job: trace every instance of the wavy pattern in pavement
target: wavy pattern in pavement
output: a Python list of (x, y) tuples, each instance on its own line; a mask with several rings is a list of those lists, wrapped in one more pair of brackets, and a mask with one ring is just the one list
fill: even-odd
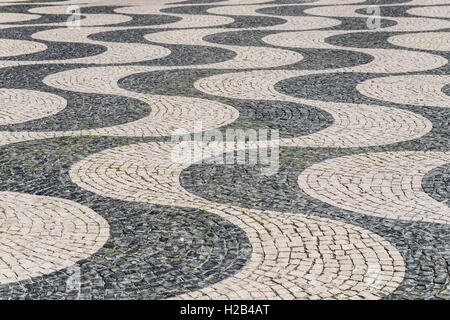
[[(0, 227), (0, 299), (46, 298), (255, 299), (314, 299), (449, 298), (449, 221), (448, 192), (443, 177), (450, 161), (448, 137), (449, 95), (448, 0), (396, 0), (379, 2), (383, 23), (380, 29), (367, 29), (368, 4), (358, 0), (311, 0), (287, 4), (261, 0), (193, 1), (127, 1), (85, 1), (17, 2), (6, 0), (0, 6)], [(216, 177), (206, 175), (215, 165), (197, 158), (179, 163), (173, 158), (180, 145), (170, 140), (174, 134), (187, 141), (184, 145), (210, 160), (227, 154), (272, 148), (282, 165), (275, 177), (287, 176), (296, 182), (292, 192), (276, 193), (261, 174), (241, 177), (242, 165), (235, 163)], [(281, 129), (280, 138), (238, 144), (192, 141), (202, 134), (221, 133), (227, 128), (250, 129)], [(243, 199), (254, 189), (239, 190), (245, 181), (265, 190), (264, 206)], [(80, 6), (80, 28), (67, 28), (67, 9), (72, 5)], [(68, 275), (73, 268), (80, 270), (81, 291), (75, 294), (67, 289)], [(224, 187), (233, 189), (221, 198), (221, 188), (206, 188), (222, 176)], [(282, 204), (298, 198), (299, 203), (315, 203), (281, 210)], [(291, 135), (287, 123), (311, 126)], [(333, 85), (314, 85), (309, 81), (320, 78)], [(200, 176), (204, 178), (203, 189), (193, 183)], [(288, 153), (292, 164), (289, 168), (282, 157)], [(248, 114), (251, 109), (260, 111), (253, 120)], [(428, 250), (416, 247), (422, 238)], [(232, 199), (233, 191), (239, 193), (237, 204)], [(299, 173), (297, 163), (308, 162)]]

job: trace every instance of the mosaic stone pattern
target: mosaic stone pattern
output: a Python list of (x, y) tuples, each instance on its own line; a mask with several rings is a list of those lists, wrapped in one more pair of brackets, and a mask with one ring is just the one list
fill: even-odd
[[(5, 0), (0, 5), (0, 299), (450, 299), (450, 136), (450, 8), (448, 0), (213, 0), (47, 1)], [(252, 141), (229, 142), (215, 139), (231, 130), (278, 130), (278, 134)], [(249, 159), (255, 151), (276, 156), (276, 166), (268, 168), (268, 163), (223, 162), (240, 154)]]

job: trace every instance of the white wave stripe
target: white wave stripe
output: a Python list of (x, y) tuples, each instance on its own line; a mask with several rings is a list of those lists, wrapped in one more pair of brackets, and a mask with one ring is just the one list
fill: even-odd
[[(105, 13), (98, 14), (82, 13), (83, 4), (79, 2), (69, 3), (65, 2), (63, 6), (54, 6), (54, 2), (50, 6), (38, 7), (27, 10), (31, 13), (42, 14), (69, 15), (68, 10), (71, 5), (75, 5), (81, 9), (80, 15), (82, 19), (80, 21), (80, 26), (85, 27), (108, 25), (112, 25), (127, 22), (132, 20), (132, 17), (126, 15), (114, 14), (103, 14)], [(53, 23), (36, 24), (36, 26), (67, 26), (67, 19), (66, 21)], [(108, 3), (109, 6), (113, 4)]]
[(299, 175), (298, 182), (301, 189), (307, 194), (314, 198), (337, 207), (360, 213), (383, 218), (448, 224), (450, 220), (450, 209), (446, 204), (436, 201), (425, 193), (420, 185), (425, 174), (435, 168), (450, 162), (450, 152), (421, 152), (403, 151), (401, 152), (385, 152), (353, 155), (331, 159), (311, 166), (306, 169)]
[(423, 33), (405, 34), (389, 37), (387, 41), (397, 46), (418, 49), (424, 50), (443, 51), (450, 51), (450, 32), (441, 32), (437, 33), (427, 32), (428, 33)]
[(57, 113), (65, 108), (68, 102), (63, 98), (54, 94), (39, 91), (19, 89), (8, 89), (0, 88), (0, 125), (5, 125), (19, 123), (46, 117)]
[(25, 40), (7, 39), (1, 39), (0, 53), (0, 57), (7, 57), (16, 56), (35, 53), (37, 52), (47, 50), (47, 45), (37, 42)]
[(92, 210), (73, 201), (51, 197), (32, 195), (21, 193), (2, 191), (0, 195), (0, 284), (10, 283), (48, 274), (69, 267), (78, 261), (87, 258), (99, 250), (109, 238), (109, 225), (104, 219)]
[(444, 75), (403, 75), (399, 76), (393, 76), (371, 79), (358, 84), (356, 88), (361, 94), (375, 99), (403, 104), (419, 106), (435, 106), (439, 107), (450, 108), (450, 96), (441, 91), (443, 87), (450, 84), (450, 76)]

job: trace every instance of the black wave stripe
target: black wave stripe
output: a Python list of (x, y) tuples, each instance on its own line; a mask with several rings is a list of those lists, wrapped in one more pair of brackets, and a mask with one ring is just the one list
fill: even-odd
[(159, 12), (171, 14), (170, 13), (176, 14), (199, 15), (214, 15), (206, 11), (214, 7), (218, 7), (218, 5), (196, 5), (194, 4), (190, 6), (179, 6), (166, 8), (159, 10), (161, 11)]
[[(340, 20), (341, 24), (338, 25), (330, 28), (330, 29), (335, 30), (370, 30), (367, 26), (367, 18), (361, 17), (331, 17), (329, 18)], [(398, 23), (394, 20), (386, 19), (381, 18), (383, 19), (380, 19), (380, 28), (384, 28), (393, 26), (397, 24)]]
[(58, 95), (64, 97), (67, 101), (67, 106), (57, 114), (47, 117), (16, 124), (6, 125), (0, 125), (0, 131), (35, 131), (42, 132), (91, 129), (107, 127), (123, 124), (138, 120), (150, 114), (151, 110), (149, 105), (139, 100), (118, 96), (111, 96), (98, 94), (76, 93), (61, 93), (60, 91)]
[(55, 29), (55, 27), (45, 26), (18, 26), (16, 27), (7, 28), (3, 29), (0, 29), (0, 38), (3, 39), (8, 39), (27, 40), (39, 42), (43, 42), (42, 40), (38, 40), (31, 37), (33, 34), (42, 31), (48, 30)]
[[(117, 30), (94, 33), (88, 36), (89, 39), (96, 41), (114, 42), (125, 43), (152, 43), (143, 37), (148, 34), (160, 32), (168, 30), (167, 28), (152, 29), (146, 28), (141, 29), (133, 29)], [(164, 43), (157, 45), (165, 45)]]
[[(165, 70), (149, 72), (145, 72), (128, 76), (123, 78), (118, 81), (118, 86), (122, 88), (130, 91), (148, 94), (153, 94), (174, 96), (178, 95), (195, 97), (206, 98), (208, 95), (196, 89), (193, 85), (195, 81), (202, 78), (228, 72), (229, 71), (215, 70), (204, 70), (182, 69), (180, 70)], [(147, 85), (151, 82), (152, 86)]]
[(43, 26), (39, 27), (25, 27), (11, 28), (0, 30), (0, 39), (15, 39), (32, 41), (45, 44), (48, 48), (42, 51), (30, 54), (25, 54), (16, 56), (4, 57), (0, 57), (0, 60), (19, 61), (32, 61), (55, 60), (61, 60), (62, 64), (67, 59), (83, 58), (100, 54), (107, 50), (106, 46), (79, 42), (75, 43), (69, 42), (57, 42), (41, 40), (37, 40), (32, 37), (33, 34), (42, 31), (54, 29), (53, 27), (48, 27)]
[(226, 1), (227, 0), (189, 0), (187, 1), (180, 2), (168, 3), (169, 4), (177, 5), (182, 4), (205, 4), (214, 3), (218, 3)]
[(280, 138), (289, 138), (297, 136), (315, 133), (328, 127), (333, 124), (334, 118), (328, 113), (320, 109), (310, 106), (302, 104), (278, 101), (254, 100), (249, 101), (247, 100), (233, 100), (229, 101), (223, 101), (231, 105), (239, 111), (240, 115), (238, 119), (232, 123), (221, 128), (224, 132), (229, 129), (241, 129), (246, 130), (250, 128), (257, 131), (262, 129), (279, 130), (279, 134)]
[(450, 163), (435, 169), (427, 173), (424, 178), (422, 182), (422, 187), (425, 192), (431, 197), (436, 200), (444, 203), (450, 206)]
[(115, 10), (122, 7), (126, 7), (126, 5), (122, 5), (124, 6), (88, 6), (80, 8), (80, 13), (83, 14), (117, 14), (122, 15), (113, 11)]
[(231, 15), (227, 17), (232, 17), (235, 21), (222, 27), (231, 28), (251, 28), (264, 27), (275, 26), (283, 24), (287, 21), (281, 18), (264, 16), (233, 16)]
[(441, 91), (445, 94), (449, 96), (450, 96), (450, 84), (449, 84), (445, 86), (444, 86)]
[(56, 60), (62, 63), (67, 59), (83, 58), (98, 55), (107, 51), (107, 47), (99, 45), (86, 43), (55, 42), (39, 41), (47, 46), (47, 49), (45, 50), (30, 54), (26, 54), (17, 56), (5, 57), (1, 57), (0, 60), (15, 61), (37, 61)]
[[(262, 14), (274, 15), (279, 16), (306, 16), (310, 17), (312, 16), (305, 13), (303, 12), (308, 9), (315, 7), (312, 5), (302, 5), (294, 6), (296, 5), (291, 5), (289, 6), (281, 6), (262, 8), (256, 10), (255, 12)], [(295, 4), (299, 2), (295, 1), (292, 3)], [(312, 1), (306, 2), (303, 3), (308, 3)], [(277, 3), (272, 3), (275, 4)]]
[(223, 30), (222, 32), (218, 31), (214, 34), (205, 36), (203, 39), (205, 41), (218, 44), (228, 45), (249, 46), (270, 47), (274, 47), (261, 40), (264, 37), (273, 34), (280, 33), (280, 31), (245, 30), (239, 31), (229, 31)]
[(323, 70), (356, 66), (369, 63), (373, 61), (373, 57), (370, 55), (358, 52), (348, 50), (332, 49), (299, 49), (285, 48), (287, 49), (301, 53), (303, 55), (303, 59), (296, 63), (278, 68), (278, 69), (301, 70)]
[[(419, 15), (415, 15), (413, 14), (407, 13), (408, 10), (413, 8), (417, 8), (417, 6), (408, 6), (406, 2), (404, 6), (384, 6), (380, 7), (380, 16), (387, 17), (403, 17), (422, 18), (443, 19), (450, 19), (450, 17), (447, 18), (443, 17), (423, 17)], [(366, 9), (358, 9), (354, 12), (363, 14), (367, 14), (367, 13)], [(439, 8), (439, 5), (435, 7)]]
[(410, 0), (364, 0), (366, 1), (362, 1), (361, 4), (374, 5), (381, 5), (398, 4), (402, 4), (404, 3), (405, 5), (409, 4), (407, 3), (412, 1)]
[(345, 47), (354, 48), (393, 49), (399, 49), (399, 47), (388, 42), (387, 39), (393, 36), (403, 34), (402, 32), (387, 32), (379, 31), (375, 33), (359, 32), (340, 35), (336, 35), (325, 38), (325, 42), (334, 45)]
[[(31, 20), (22, 21), (18, 22), (12, 22), (8, 23), (8, 24), (21, 26), (19, 25), (49, 24), (66, 22), (70, 16), (70, 14), (65, 15), (57, 14), (38, 14), (36, 15), (41, 15), (41, 17)], [(86, 17), (82, 15), (79, 16), (81, 23)]]
[(323, 101), (336, 102), (363, 103), (370, 104), (375, 102), (374, 100), (359, 93), (356, 88), (357, 84), (369, 79), (378, 77), (371, 73), (358, 73), (347, 73), (315, 74), (291, 78), (280, 81), (275, 85), (275, 90), (293, 97), (310, 99)]
[(183, 19), (180, 17), (173, 16), (161, 14), (148, 14), (144, 15), (134, 14), (128, 14), (116, 13), (114, 10), (124, 7), (127, 7), (127, 4), (122, 6), (100, 6), (84, 7), (80, 9), (81, 14), (113, 14), (123, 16), (129, 16), (133, 20), (115, 24), (115, 26), (150, 26), (163, 24), (174, 23)]
[(150, 26), (156, 26), (166, 24), (174, 23), (182, 20), (181, 17), (166, 15), (158, 15), (154, 14), (150, 15), (143, 15), (125, 14), (128, 16), (132, 17), (132, 20), (118, 24), (116, 25), (122, 27), (141, 26), (145, 27)]
[(204, 46), (172, 45), (153, 43), (156, 45), (161, 45), (171, 51), (170, 55), (158, 59), (154, 59), (146, 62), (140, 62), (134, 64), (161, 66), (184, 66), (215, 63), (226, 61), (236, 57), (236, 52), (227, 49)]
[(143, 140), (128, 138), (93, 138), (61, 138), (20, 143), (0, 148), (0, 190), (4, 190), (69, 199), (75, 201), (91, 208), (107, 220), (110, 226), (110, 238), (103, 248), (90, 257), (76, 263), (81, 269), (81, 297), (74, 291), (66, 291), (66, 285), (69, 272), (65, 269), (46, 275), (14, 283), (0, 285), (0, 299), (163, 299), (204, 287), (219, 281), (239, 271), (251, 255), (251, 246), (244, 232), (232, 224), (219, 217), (200, 210), (122, 201), (102, 197), (87, 191), (73, 184), (68, 175), (68, 170), (73, 163), (95, 152)]
[[(263, 8), (256, 10), (257, 13), (274, 15), (279, 16), (298, 16), (313, 17), (303, 11), (307, 10), (316, 6), (304, 6), (287, 6), (273, 7)], [(322, 28), (319, 30), (327, 30), (331, 29), (336, 30), (354, 30), (367, 29), (367, 18), (359, 17), (341, 17), (337, 16), (335, 17), (325, 17), (332, 19), (340, 20), (342, 24), (332, 27), (326, 28)], [(380, 21), (380, 28), (384, 28), (392, 26), (397, 24), (396, 20), (391, 20), (382, 18)]]

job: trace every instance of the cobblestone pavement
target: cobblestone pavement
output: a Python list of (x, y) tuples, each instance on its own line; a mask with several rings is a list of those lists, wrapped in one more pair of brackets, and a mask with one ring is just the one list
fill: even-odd
[(28, 1), (0, 0), (0, 299), (450, 299), (450, 9), (449, 0), (112, 0)]

